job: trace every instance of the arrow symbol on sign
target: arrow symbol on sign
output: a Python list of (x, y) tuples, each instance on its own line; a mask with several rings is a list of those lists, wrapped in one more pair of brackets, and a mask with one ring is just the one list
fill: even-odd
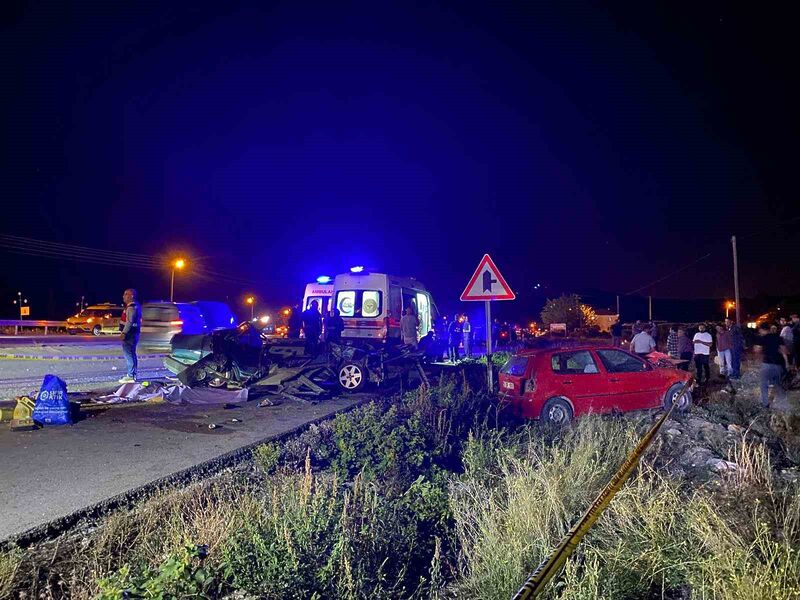
[(497, 280), (492, 278), (492, 273), (488, 270), (484, 272), (482, 277), (483, 289), (484, 292), (490, 292), (491, 294), (493, 284), (498, 282)]

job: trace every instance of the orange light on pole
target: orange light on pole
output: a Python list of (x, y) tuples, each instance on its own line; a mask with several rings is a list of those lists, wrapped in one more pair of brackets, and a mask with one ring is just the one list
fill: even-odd
[(254, 316), (255, 297), (251, 295), (247, 297), (245, 301), (249, 306), (250, 304), (251, 312), (251, 320), (253, 320)]
[(729, 313), (730, 309), (735, 309), (736, 305), (734, 301), (727, 301), (725, 305), (726, 313), (726, 319), (729, 318)]
[(170, 302), (174, 302), (174, 290), (175, 270), (182, 270), (186, 266), (186, 262), (184, 258), (179, 258), (174, 260), (172, 264), (171, 274), (170, 295)]

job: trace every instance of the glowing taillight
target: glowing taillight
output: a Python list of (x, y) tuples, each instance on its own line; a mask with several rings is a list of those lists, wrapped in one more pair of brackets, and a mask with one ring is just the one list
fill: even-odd
[(168, 323), (172, 326), (176, 326), (183, 325), (183, 321), (181, 320), (173, 320), (175, 321), (171, 321)]

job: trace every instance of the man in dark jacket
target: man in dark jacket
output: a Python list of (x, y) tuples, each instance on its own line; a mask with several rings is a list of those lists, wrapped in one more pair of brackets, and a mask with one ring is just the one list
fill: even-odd
[(325, 342), (341, 343), (341, 337), (344, 327), (344, 323), (342, 318), (338, 309), (334, 308), (330, 312), (328, 316), (326, 316), (324, 324), (325, 326)]
[(299, 305), (295, 305), (291, 310), (288, 320), (288, 327), (287, 338), (299, 338), (303, 322), (303, 320)]
[(458, 319), (457, 313), (453, 318), (448, 327), (448, 357), (450, 361), (456, 363), (459, 359), (459, 346), (462, 335), (462, 331), (461, 324)]
[(318, 304), (315, 300), (302, 314), (303, 331), (305, 336), (305, 349), (306, 353), (312, 355), (316, 353), (318, 343), (321, 330), (321, 314), (318, 308)]
[(732, 320), (726, 317), (725, 325), (730, 334), (731, 348), (731, 367), (729, 377), (731, 379), (740, 379), (741, 361), (745, 346), (743, 333), (741, 327)]

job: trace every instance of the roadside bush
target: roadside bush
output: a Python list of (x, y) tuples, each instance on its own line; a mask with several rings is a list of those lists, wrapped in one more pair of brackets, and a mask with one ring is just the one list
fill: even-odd
[(222, 559), (232, 587), (263, 598), (394, 598), (409, 597), (430, 589), (431, 572), (440, 543), (438, 539), (447, 534), (447, 487), (443, 480), (419, 478), (396, 500), (383, 493), (379, 484), (357, 476), (350, 485), (341, 485), (335, 475), (313, 476), (309, 465), (305, 474), (273, 477), (265, 491), (271, 501), (263, 503), (258, 514), (237, 523), (234, 533), (225, 546)]
[[(771, 495), (768, 508), (751, 494), (741, 494), (730, 504), (706, 491), (688, 493), (677, 480), (661, 475), (645, 463), (616, 497), (568, 563), (562, 576), (552, 583), (545, 598), (593, 598), (696, 597), (713, 599), (734, 598), (793, 598), (800, 595), (800, 566), (798, 559), (800, 501), (795, 487)], [(466, 472), (452, 485), (450, 497), (460, 549), (459, 576), (454, 588), (464, 597), (487, 599), (511, 597), (530, 574), (550, 552), (611, 476), (635, 442), (636, 434), (632, 423), (586, 418), (569, 431), (553, 437), (552, 442), (522, 432), (491, 452), (478, 452), (468, 443), (465, 455)], [(753, 481), (763, 490), (763, 481), (758, 477)]]

